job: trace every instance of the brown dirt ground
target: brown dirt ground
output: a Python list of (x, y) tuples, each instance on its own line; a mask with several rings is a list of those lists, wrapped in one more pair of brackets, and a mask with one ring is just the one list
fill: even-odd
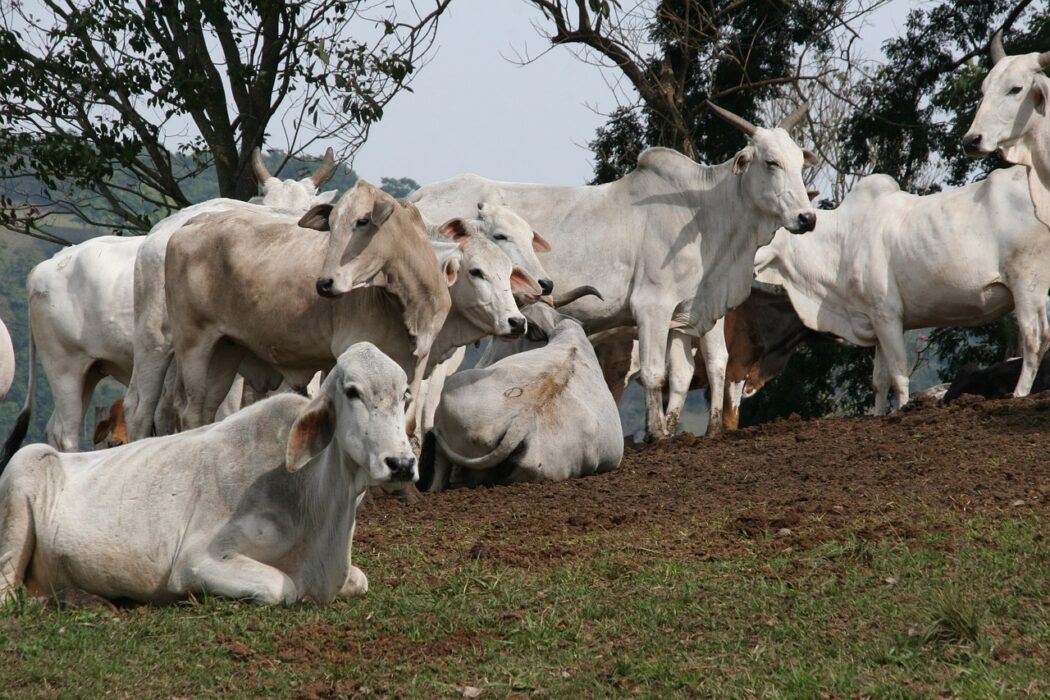
[[(708, 440), (687, 433), (655, 445), (628, 448), (621, 467), (608, 474), (563, 482), (460, 489), (423, 497), (411, 505), (394, 498), (376, 498), (359, 515), (355, 550), (390, 552), (391, 545), (423, 549), (425, 556), (456, 560), (485, 558), (506, 565), (531, 568), (581, 555), (578, 537), (612, 535), (619, 543), (653, 531), (679, 535), (666, 538), (674, 553), (714, 559), (744, 546), (805, 549), (850, 534), (863, 538), (897, 537), (904, 540), (940, 527), (951, 529), (951, 514), (1034, 512), (1044, 517), (1050, 509), (1050, 395), (991, 401), (966, 396), (951, 405), (916, 402), (892, 416), (804, 420), (794, 417)], [(421, 542), (420, 529), (431, 534)]]

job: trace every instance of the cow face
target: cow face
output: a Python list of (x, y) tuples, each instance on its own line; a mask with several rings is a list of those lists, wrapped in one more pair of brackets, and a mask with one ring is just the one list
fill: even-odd
[(349, 460), (343, 459), (366, 470), (369, 484), (409, 483), (418, 480), (418, 467), (407, 438), (405, 408), (408, 397), (407, 376), (401, 368), (370, 343), (358, 343), (346, 350), (338, 359), (335, 367), (323, 383), (319, 395), (305, 407), (294, 423), (289, 438), (286, 461), (287, 468), (292, 471), (299, 469), (333, 443)]
[(1050, 80), (1041, 74), (1045, 66), (1039, 53), (1015, 56), (1003, 56), (995, 63), (982, 84), (982, 97), (970, 128), (963, 138), (964, 150), (969, 157), (982, 157), (998, 150), (1007, 161), (1030, 164), (1030, 157), (1016, 157), (1009, 150), (1036, 126), (1037, 121), (1045, 120), (1050, 112), (1046, 103), (1050, 96)]
[[(737, 154), (734, 163), (734, 172), (742, 178), (742, 186), (751, 204), (764, 214), (774, 218), (778, 225), (793, 233), (802, 233), (813, 230), (816, 222), (816, 212), (812, 207), (802, 176), (802, 167), (816, 163), (815, 156), (808, 151), (801, 149), (784, 129), (778, 127), (772, 129), (756, 128), (749, 146)], [(769, 241), (775, 231), (775, 227), (769, 231)]]
[(252, 162), (254, 172), (263, 192), (263, 196), (252, 200), (263, 205), (302, 213), (312, 206), (331, 202), (337, 193), (333, 190), (318, 195), (319, 187), (332, 176), (336, 168), (333, 150), (329, 147), (313, 175), (299, 180), (290, 179), (281, 180), (270, 174), (263, 161), (260, 149), (256, 148), (253, 153)]
[(398, 237), (405, 233), (405, 227), (416, 225), (422, 230), (422, 220), (401, 206), (393, 197), (363, 180), (359, 180), (334, 206), (329, 204), (313, 206), (299, 221), (299, 226), (329, 232), (328, 248), (321, 274), (316, 283), (317, 292), (322, 296), (334, 297), (348, 292), (352, 289), (375, 284), (379, 274), (388, 263), (400, 254)]
[(480, 234), (476, 225), (461, 219), (454, 219), (440, 226), (439, 233), (459, 244), (456, 266), (456, 274), (450, 277), (450, 291), (453, 307), (469, 321), (487, 335), (495, 335), (505, 339), (515, 338), (525, 333), (527, 326), (526, 318), (519, 312), (514, 297), (514, 293), (537, 295), (542, 291), (534, 278), (522, 269), (513, 265), (510, 259), (499, 247)]
[(498, 246), (508, 257), (514, 265), (523, 269), (536, 279), (544, 294), (550, 294), (553, 290), (553, 283), (537, 257), (536, 252), (550, 252), (550, 246), (544, 238), (534, 231), (529, 224), (510, 208), (498, 204), (478, 202), (478, 232)]

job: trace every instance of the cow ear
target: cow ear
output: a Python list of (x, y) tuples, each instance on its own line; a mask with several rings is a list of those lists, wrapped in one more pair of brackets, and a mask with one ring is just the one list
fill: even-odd
[(805, 166), (813, 167), (819, 163), (818, 159), (816, 155), (811, 151), (807, 149), (803, 149), (803, 161)]
[(1047, 87), (1044, 81), (1037, 80), (1033, 82), (1032, 89), (1030, 93), (1034, 102), (1036, 111), (1045, 118), (1050, 112), (1047, 105), (1048, 100)]
[(110, 432), (112, 427), (111, 418), (107, 417), (101, 421), (96, 425), (92, 441), (93, 446), (103, 441)]
[(335, 411), (331, 400), (324, 392), (306, 406), (293, 423), (288, 439), (286, 451), (286, 469), (291, 472), (297, 471), (326, 448), (331, 441), (335, 431)]
[(371, 215), (371, 223), (377, 228), (381, 226), (391, 215), (398, 205), (395, 199), (382, 197), (377, 199), (374, 203)]
[(753, 159), (753, 149), (749, 147), (739, 152), (734, 160), (733, 169), (734, 174), (741, 175), (747, 171)]
[(332, 202), (335, 198), (339, 191), (336, 190), (329, 190), (331, 191), (326, 191), (319, 194), (314, 197), (313, 201), (319, 204), (326, 204)]
[(807, 190), (807, 196), (810, 201), (814, 200), (815, 198), (819, 196), (820, 192), (816, 190)]
[(446, 258), (442, 266), (442, 270), (445, 277), (447, 286), (450, 287), (455, 283), (458, 277), (458, 273), (460, 266), (460, 259), (459, 255), (452, 255)]
[(438, 234), (449, 240), (460, 242), (471, 235), (474, 231), (468, 222), (460, 218), (454, 218), (441, 225), (437, 230)]
[(549, 252), (551, 248), (550, 244), (539, 234), (533, 230), (532, 246), (535, 252)]
[(514, 267), (510, 276), (511, 292), (522, 294), (542, 295), (542, 290), (539, 285), (533, 277), (519, 267)]
[(324, 204), (318, 204), (310, 208), (301, 218), (298, 223), (299, 227), (322, 231), (330, 231), (330, 216), (334, 206), (330, 204), (326, 203)]

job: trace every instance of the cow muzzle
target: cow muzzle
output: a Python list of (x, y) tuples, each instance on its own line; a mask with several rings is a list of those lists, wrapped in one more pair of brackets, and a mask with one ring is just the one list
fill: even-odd
[(799, 213), (796, 218), (794, 226), (786, 227), (793, 233), (803, 233), (811, 231), (815, 228), (817, 215), (815, 211), (811, 210), (807, 210)]
[(990, 154), (992, 150), (983, 145), (983, 136), (979, 133), (967, 133), (962, 139), (964, 153), (967, 157), (974, 158), (979, 158), (984, 157)]
[(316, 282), (316, 290), (319, 295), (323, 297), (330, 298), (337, 296), (334, 290), (334, 280), (331, 278), (319, 278)]
[(419, 479), (416, 469), (416, 459), (413, 457), (386, 457), (384, 462), (390, 472), (389, 481), (392, 483), (403, 483), (414, 482)]

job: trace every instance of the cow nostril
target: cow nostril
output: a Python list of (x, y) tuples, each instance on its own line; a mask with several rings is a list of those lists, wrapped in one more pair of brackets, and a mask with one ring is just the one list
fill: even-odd
[(798, 215), (798, 221), (802, 230), (807, 231), (811, 231), (814, 229), (816, 220), (816, 214), (813, 212), (804, 212)]
[(526, 319), (523, 317), (512, 317), (507, 320), (512, 333), (520, 335), (525, 332), (526, 324)]
[(384, 460), (393, 475), (399, 477), (405, 477), (410, 476), (416, 461), (414, 457), (388, 457)]
[(333, 296), (332, 289), (335, 281), (331, 278), (319, 278), (316, 282), (316, 290), (319, 295), (326, 297)]
[(546, 295), (551, 294), (553, 290), (554, 284), (552, 280), (546, 279), (540, 279), (538, 281), (542, 291)]

